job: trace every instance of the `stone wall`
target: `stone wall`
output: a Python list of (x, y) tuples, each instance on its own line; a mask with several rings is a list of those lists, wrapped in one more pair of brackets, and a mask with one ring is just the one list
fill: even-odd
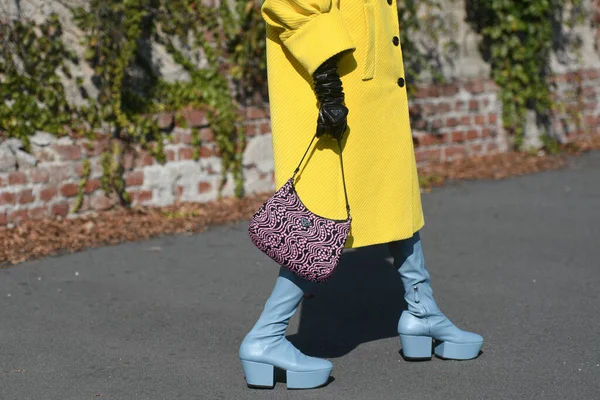
[[(100, 178), (102, 174), (101, 157), (106, 141), (100, 140), (90, 144), (87, 140), (58, 139), (44, 132), (38, 132), (31, 140), (32, 154), (22, 152), (20, 140), (10, 139), (0, 144), (0, 226), (18, 223), (25, 220), (68, 216), (75, 205), (79, 182), (83, 174), (83, 158), (90, 159), (91, 175), (85, 187), (84, 201), (79, 213), (103, 211), (119, 204), (115, 196), (106, 196), (100, 185)], [(204, 202), (216, 199), (221, 178), (221, 160), (216, 150), (211, 130), (207, 128), (200, 128), (200, 137), (202, 144), (198, 160), (193, 160), (191, 128), (206, 126), (206, 121), (201, 113), (187, 113), (187, 122), (190, 128), (175, 127), (171, 133), (172, 140), (165, 145), (166, 163), (161, 165), (146, 152), (136, 147), (125, 153), (124, 162), (126, 189), (132, 198), (132, 205), (164, 206), (184, 202)], [(244, 186), (246, 193), (258, 193), (273, 190), (273, 160), (268, 109), (253, 107), (246, 110), (247, 119), (245, 126), (248, 141), (243, 160), (245, 181)], [(230, 176), (222, 192), (224, 196), (232, 196), (235, 187)]]
[[(58, 139), (40, 131), (31, 139), (32, 155), (21, 150), (21, 141), (10, 139), (0, 144), (0, 225), (15, 224), (25, 220), (59, 216), (66, 217), (74, 207), (80, 179), (83, 173), (83, 158), (89, 158), (91, 166), (91, 175), (85, 187), (85, 198), (80, 213), (106, 210), (118, 204), (116, 197), (107, 197), (100, 187), (101, 168), (100, 159), (105, 141), (101, 140), (90, 144), (86, 140)], [(502, 127), (502, 109), (497, 87), (492, 80), (474, 79), (469, 81), (420, 86), (410, 100), (416, 157), (420, 166), (428, 162), (457, 160), (468, 157), (494, 154), (509, 150), (509, 141)], [(171, 132), (172, 140), (165, 145), (167, 163), (160, 165), (147, 153), (137, 148), (127, 154), (124, 161), (126, 187), (132, 198), (132, 205), (162, 206), (186, 202), (204, 202), (216, 199), (221, 175), (221, 162), (204, 116), (198, 112), (188, 112), (186, 116), (188, 126), (200, 128), (201, 147), (199, 160), (193, 160), (191, 128), (174, 127)], [(590, 69), (552, 76), (551, 81), (555, 95), (565, 107), (557, 111), (552, 125), (566, 143), (581, 135), (600, 135), (600, 69)], [(247, 194), (274, 191), (273, 174), (273, 159), (268, 104), (263, 107), (251, 107), (246, 109), (245, 131), (248, 139), (243, 159), (245, 190)], [(233, 196), (233, 183), (230, 177), (223, 189), (224, 196)], [(171, 116), (167, 114), (161, 116), (162, 127), (172, 126)], [(580, 125), (576, 124), (569, 110), (581, 112)]]
[[(452, 64), (442, 65), (448, 84), (430, 84), (425, 76), (409, 100), (416, 155), (419, 164), (493, 154), (510, 150), (510, 139), (503, 130), (502, 107), (498, 87), (489, 79), (490, 67), (482, 58), (477, 48), (480, 38), (464, 22), (464, 1), (457, 1), (445, 11), (457, 23), (456, 38), (459, 48)], [(40, 131), (32, 139), (32, 154), (24, 152), (20, 141), (11, 139), (0, 143), (0, 226), (14, 224), (25, 220), (68, 216), (75, 205), (79, 182), (83, 173), (83, 159), (90, 159), (91, 175), (85, 187), (85, 194), (80, 213), (102, 211), (119, 204), (117, 198), (105, 195), (100, 186), (101, 168), (100, 159), (106, 140), (89, 143), (85, 140), (59, 139)], [(161, 206), (187, 202), (203, 202), (216, 199), (221, 175), (221, 161), (203, 115), (198, 112), (188, 112), (186, 116), (188, 126), (199, 128), (202, 144), (199, 161), (193, 160), (192, 130), (175, 126), (171, 114), (160, 115), (161, 127), (171, 133), (172, 141), (165, 144), (166, 164), (158, 164), (149, 154), (138, 148), (129, 151), (124, 161), (126, 188), (131, 196), (133, 205)], [(599, 31), (587, 23), (577, 28), (582, 40), (582, 57), (575, 63), (569, 54), (552, 55), (553, 76), (549, 80), (560, 108), (556, 109), (550, 125), (555, 135), (564, 143), (586, 135), (600, 135), (600, 59), (598, 52)], [(273, 161), (268, 103), (260, 107), (247, 107), (245, 128), (248, 139), (243, 159), (244, 189), (247, 194), (273, 191)], [(42, 19), (50, 11), (60, 11), (64, 23), (69, 23), (63, 4), (86, 4), (83, 0), (44, 1), (32, 0), (25, 3), (30, 9), (21, 11)], [(160, 73), (172, 80), (186, 79), (184, 75), (159, 47), (152, 53), (157, 57), (156, 64), (162, 66)], [(540, 144), (538, 123), (532, 113), (524, 123), (526, 127), (526, 146), (534, 148)], [(0, 0), (0, 10), (14, 11), (14, 0)], [(222, 190), (225, 196), (233, 195), (234, 184), (230, 178)], [(83, 62), (80, 70), (73, 72), (87, 79), (91, 73)], [(67, 31), (72, 37), (68, 41), (75, 46), (77, 31), (72, 25)], [(592, 16), (600, 24), (600, 4)], [(74, 102), (77, 94), (73, 89)]]

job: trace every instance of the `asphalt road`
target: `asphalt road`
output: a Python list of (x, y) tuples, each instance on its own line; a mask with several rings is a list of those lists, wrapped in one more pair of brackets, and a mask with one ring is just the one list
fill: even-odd
[(438, 360), (412, 363), (402, 360), (395, 325), (403, 307), (401, 281), (391, 265), (385, 244), (345, 252), (340, 269), (329, 283), (314, 288), (315, 298), (306, 300), (289, 327), (290, 339), (308, 354), (325, 357), (334, 361), (333, 381), (323, 389), (289, 392), (281, 382), (272, 390), (247, 389), (237, 356), (240, 341), (256, 320), (273, 285), (277, 267), (251, 245), (244, 223), (219, 227), (198, 235), (171, 237), (86, 251), (82, 253), (22, 264), (0, 272), (0, 400), (165, 399), (345, 399), (349, 400), (408, 399), (600, 399), (600, 153), (595, 153), (573, 160), (571, 168), (497, 182), (475, 182), (455, 184), (423, 196), (427, 224), (421, 236), (439, 306), (458, 326), (481, 333), (486, 341), (479, 359), (463, 362)]

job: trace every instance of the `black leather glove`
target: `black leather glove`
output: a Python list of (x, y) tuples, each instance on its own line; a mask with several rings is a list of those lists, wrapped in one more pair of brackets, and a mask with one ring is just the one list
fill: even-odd
[(341, 139), (346, 131), (348, 110), (344, 103), (344, 95), (341, 81), (337, 71), (337, 66), (340, 55), (336, 55), (326, 61), (317, 68), (313, 75), (314, 87), (320, 106), (319, 114), (317, 122), (317, 137), (327, 134), (336, 139)]

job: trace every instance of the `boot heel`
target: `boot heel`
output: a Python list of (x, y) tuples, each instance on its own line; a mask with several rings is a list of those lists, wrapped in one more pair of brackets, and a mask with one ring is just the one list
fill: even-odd
[(431, 359), (432, 355), (432, 346), (433, 342), (431, 337), (424, 336), (420, 336), (400, 335), (401, 344), (403, 353), (405, 358), (412, 359)]
[(272, 365), (261, 363), (241, 360), (247, 384), (249, 387), (272, 388), (274, 387), (274, 366)]

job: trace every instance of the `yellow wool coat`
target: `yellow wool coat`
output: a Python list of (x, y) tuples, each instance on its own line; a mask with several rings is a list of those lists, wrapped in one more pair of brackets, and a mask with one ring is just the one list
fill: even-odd
[[(318, 107), (311, 76), (318, 66), (333, 55), (343, 52), (338, 68), (345, 93), (345, 103), (349, 110), (348, 129), (342, 143), (345, 175), (352, 220), (351, 230), (345, 248), (354, 248), (408, 238), (421, 228), (424, 223), (409, 117), (402, 54), (399, 42), (399, 26), (396, 0), (265, 0), (260, 11), (267, 24), (267, 64), (275, 170), (275, 181), (277, 190), (290, 178), (315, 133)], [(296, 189), (302, 201), (312, 212), (328, 218), (345, 219), (346, 213), (338, 147), (335, 139), (325, 135), (313, 144), (296, 179)]]

